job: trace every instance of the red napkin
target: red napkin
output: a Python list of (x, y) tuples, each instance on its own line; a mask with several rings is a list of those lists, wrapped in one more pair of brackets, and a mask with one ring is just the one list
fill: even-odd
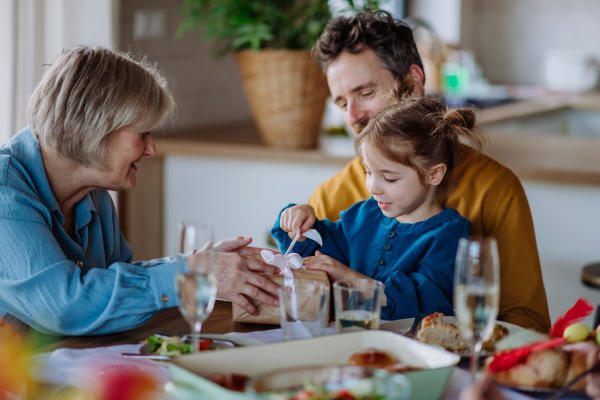
[(562, 337), (565, 329), (570, 325), (574, 323), (579, 322), (589, 315), (590, 315), (594, 308), (586, 299), (580, 298), (573, 307), (563, 314), (557, 319), (552, 327), (550, 332), (552, 336), (558, 337)]
[(555, 337), (546, 341), (540, 342), (530, 345), (502, 352), (492, 356), (493, 358), (488, 367), (493, 372), (500, 372), (509, 369), (514, 366), (525, 361), (531, 352), (537, 352), (562, 345), (567, 340), (562, 337), (565, 328), (572, 324), (581, 321), (590, 314), (595, 309), (587, 300), (580, 298), (572, 308), (558, 318), (550, 330), (551, 335)]
[(560, 337), (562, 338), (555, 338), (545, 341), (536, 343), (531, 345), (502, 352), (494, 355), (492, 360), (488, 367), (492, 372), (500, 372), (511, 368), (516, 365), (525, 361), (531, 352), (537, 352), (562, 345), (567, 339)]

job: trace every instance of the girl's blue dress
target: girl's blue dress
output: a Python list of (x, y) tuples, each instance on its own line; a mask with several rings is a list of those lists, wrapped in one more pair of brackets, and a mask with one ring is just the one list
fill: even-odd
[[(341, 219), (335, 222), (325, 219), (316, 221), (313, 227), (320, 233), (323, 239), (323, 247), (311, 240), (296, 243), (293, 251), (298, 253), (303, 257), (312, 256), (318, 250), (356, 271), (384, 283), (387, 305), (382, 307), (381, 317), (386, 320), (393, 320), (414, 317), (419, 313), (429, 314), (438, 311), (448, 315), (453, 315), (453, 284), (455, 259), (460, 238), (468, 238), (472, 224), (454, 209), (446, 208), (441, 212), (425, 221), (412, 224), (404, 224), (383, 215), (376, 201), (372, 198), (355, 204), (341, 214)], [(281, 251), (285, 251), (291, 242), (287, 232), (280, 229), (281, 212), (272, 230)], [(284, 210), (295, 205), (290, 203)]]

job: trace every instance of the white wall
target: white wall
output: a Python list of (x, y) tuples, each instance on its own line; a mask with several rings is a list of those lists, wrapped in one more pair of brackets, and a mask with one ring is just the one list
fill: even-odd
[(597, 42), (600, 35), (600, 0), (462, 0), (461, 47), (472, 49), (483, 69), (484, 76), (493, 83), (534, 85), (542, 83), (541, 74), (542, 62), (546, 51), (557, 48), (586, 51), (600, 61), (600, 47)]
[[(600, 261), (600, 187), (577, 185), (552, 184), (528, 181), (523, 183), (530, 205), (534, 222), (551, 317), (553, 321), (579, 298), (583, 297), (600, 306), (600, 289), (588, 288), (581, 283), (581, 268), (586, 264)], [(586, 320), (590, 325), (593, 321), (593, 314)]]
[(16, 43), (16, 59), (15, 88), (12, 102), (14, 106), (14, 122), (11, 135), (19, 131), (27, 125), (27, 106), (31, 95), (46, 69), (42, 64), (49, 64), (61, 52), (64, 47), (76, 45), (96, 45), (114, 47), (113, 28), (114, 7), (119, 5), (117, 0), (20, 0), (15, 3), (17, 7), (17, 30), (13, 43)]
[(0, 33), (0, 64), (0, 146), (10, 139), (13, 133), (13, 118), (14, 82), (15, 44), (16, 0), (0, 0)]
[(276, 162), (190, 157), (167, 157), (165, 161), (165, 176), (164, 255), (172, 256), (175, 248), (176, 229), (178, 222), (188, 220), (209, 220), (213, 222), (216, 240), (239, 236), (253, 236), (255, 246), (267, 247), (267, 237), (281, 209), (290, 203), (305, 203), (316, 186), (337, 172), (341, 168), (337, 167)]
[(434, 28), (440, 39), (449, 44), (456, 45), (460, 44), (461, 22), (461, 0), (414, 0), (410, 3), (410, 7), (408, 15), (412, 17), (418, 17), (427, 21)]

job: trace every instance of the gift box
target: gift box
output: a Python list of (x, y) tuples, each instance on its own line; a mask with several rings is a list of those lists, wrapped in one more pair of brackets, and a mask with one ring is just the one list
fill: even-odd
[[(268, 305), (254, 299), (248, 299), (258, 309), (259, 314), (256, 316), (251, 315), (238, 305), (234, 303), (232, 310), (233, 320), (237, 322), (280, 325), (280, 308)], [(318, 270), (296, 269), (292, 271), (295, 283), (316, 284), (321, 285), (330, 286), (330, 281), (325, 271)], [(281, 287), (284, 283), (284, 277), (280, 275), (262, 274), (268, 279)], [(302, 312), (303, 303), (298, 303), (298, 310), (300, 315)], [(329, 320), (329, 308), (328, 310), (327, 320)]]

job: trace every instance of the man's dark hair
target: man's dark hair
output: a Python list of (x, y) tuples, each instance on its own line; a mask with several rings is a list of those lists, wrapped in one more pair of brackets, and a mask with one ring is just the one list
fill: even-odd
[(412, 30), (408, 25), (401, 21), (393, 18), (388, 12), (381, 10), (365, 10), (351, 17), (336, 17), (329, 22), (311, 52), (312, 58), (326, 72), (328, 66), (333, 61), (344, 51), (353, 54), (357, 54), (367, 47), (374, 51), (377, 56), (383, 61), (386, 67), (398, 81), (402, 81), (408, 73), (411, 65), (415, 64), (423, 70), (423, 65), (413, 38)]

